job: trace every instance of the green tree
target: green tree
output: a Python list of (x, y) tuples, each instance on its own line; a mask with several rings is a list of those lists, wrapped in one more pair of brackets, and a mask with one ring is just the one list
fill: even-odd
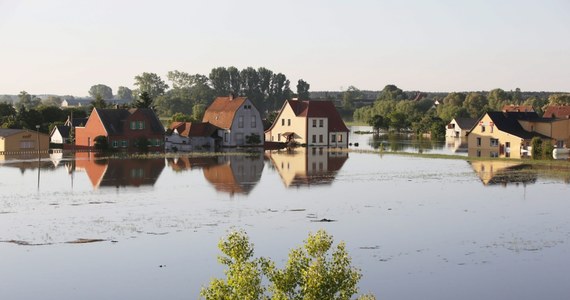
[(154, 109), (153, 105), (153, 100), (150, 96), (148, 92), (142, 92), (135, 103), (134, 104), (135, 107), (138, 108), (149, 108)]
[(398, 132), (406, 128), (410, 125), (405, 114), (401, 112), (393, 111), (389, 116), (390, 123), (390, 127), (391, 127), (397, 130)]
[(553, 94), (548, 97), (548, 104), (551, 105), (569, 105), (570, 103), (570, 94)]
[(41, 101), (41, 105), (46, 106), (54, 106), (58, 107), (61, 105), (62, 101), (61, 97), (55, 96), (48, 96), (48, 97)]
[(472, 92), (467, 95), (466, 99), (463, 104), (464, 108), (466, 109), (469, 114), (470, 118), (477, 118), (483, 114), (487, 108), (488, 103), (487, 99), (483, 94)]
[(373, 127), (373, 129), (377, 134), (381, 128), (387, 130), (389, 127), (389, 121), (382, 116), (380, 115), (375, 115), (369, 120), (368, 124)]
[(206, 109), (206, 107), (204, 104), (198, 103), (194, 105), (192, 109), (192, 118), (198, 122), (202, 120)]
[(542, 155), (543, 153), (542, 147), (543, 141), (538, 137), (533, 137), (531, 140), (530, 144), (531, 146), (531, 155), (533, 159), (542, 159)]
[(93, 85), (89, 90), (89, 95), (93, 98), (95, 98), (99, 97), (103, 99), (109, 100), (113, 99), (113, 95), (111, 87), (108, 86), (103, 84), (96, 84), (98, 85)]
[[(213, 279), (207, 287), (201, 289), (201, 296), (207, 300), (220, 299), (253, 299), (274, 299), (278, 300), (295, 299), (320, 300), (320, 299), (345, 300), (351, 299), (358, 291), (357, 285), (362, 276), (359, 270), (352, 266), (352, 262), (344, 243), (340, 243), (333, 249), (333, 238), (324, 231), (320, 230), (314, 234), (310, 234), (304, 245), (290, 252), (288, 261), (283, 269), (277, 268), (274, 262), (266, 258), (253, 258), (255, 248), (244, 231), (233, 231), (225, 238), (220, 241), (218, 246), (224, 255), (218, 257), (218, 261), (227, 267), (225, 273), (226, 279)], [(366, 295), (359, 299), (376, 299), (371, 295)], [(263, 285), (265, 275), (268, 279), (269, 287)]]
[(98, 136), (94, 138), (94, 145), (95, 149), (102, 151), (106, 151), (109, 150), (109, 146), (107, 138), (104, 136)]
[(310, 99), (310, 95), (309, 91), (310, 87), (310, 84), (306, 82), (302, 79), (300, 79), (299, 81), (298, 79), (297, 90), (297, 96), (299, 100), (308, 100)]
[(25, 107), (26, 110), (32, 109), (37, 107), (41, 103), (41, 99), (38, 98), (29, 94), (25, 91), (21, 91), (19, 95), (18, 94), (19, 101), (17, 105)]
[(360, 99), (363, 97), (363, 93), (357, 88), (353, 86), (349, 86), (347, 90), (342, 93), (342, 103), (343, 109), (348, 110), (352, 110), (354, 106), (353, 103), (355, 100)]
[[(229, 82), (230, 92), (238, 93), (241, 89), (241, 86), (240, 71), (235, 67), (232, 66), (227, 68), (229, 78)], [(230, 93), (226, 93), (227, 96)]]
[(91, 107), (94, 108), (103, 109), (108, 107), (108, 105), (101, 95), (97, 94), (95, 98), (95, 100), (91, 101)]
[(164, 94), (169, 87), (157, 74), (153, 73), (147, 73), (145, 72), (140, 75), (135, 76), (135, 81), (134, 85), (138, 87), (138, 93), (139, 95), (145, 92), (151, 97), (149, 98), (155, 99), (160, 96)]
[(133, 94), (132, 90), (127, 87), (121, 86), (118, 87), (116, 98), (118, 98), (117, 99), (129, 101), (129, 102), (133, 100)]
[(502, 110), (502, 107), (510, 102), (510, 94), (501, 89), (497, 88), (497, 89), (492, 90), (488, 93), (488, 97), (487, 95), (489, 109), (493, 110), (498, 111)]
[(261, 140), (260, 135), (253, 133), (249, 135), (245, 136), (246, 144), (251, 145), (259, 145), (261, 144)]
[(408, 99), (407, 95), (400, 89), (397, 86), (393, 85), (386, 85), (383, 90), (379, 93), (377, 100), (398, 101)]
[(179, 113), (175, 113), (170, 120), (170, 123), (175, 122), (195, 122), (195, 120), (192, 116), (178, 112)]
[(209, 75), (209, 78), (214, 91), (215, 96), (227, 96), (230, 92), (231, 88), (230, 81), (230, 74), (225, 67), (219, 67), (212, 69)]

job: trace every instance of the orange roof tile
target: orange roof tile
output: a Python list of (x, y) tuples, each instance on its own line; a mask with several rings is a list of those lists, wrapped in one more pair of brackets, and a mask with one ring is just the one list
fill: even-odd
[(217, 97), (210, 106), (206, 110), (202, 122), (208, 122), (218, 127), (223, 129), (227, 129), (231, 128), (235, 115), (237, 111), (244, 103), (247, 99), (244, 97)]
[(563, 106), (557, 105), (553, 105), (555, 106), (548, 106), (543, 115), (543, 118), (566, 118), (570, 117), (570, 105), (561, 105)]

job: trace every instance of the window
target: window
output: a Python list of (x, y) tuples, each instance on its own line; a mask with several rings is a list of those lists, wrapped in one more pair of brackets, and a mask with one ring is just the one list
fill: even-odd
[(127, 140), (123, 140), (121, 143), (121, 145), (124, 149), (125, 148), (128, 146), (128, 141)]
[(319, 143), (323, 143), (323, 135), (321, 135), (323, 134), (319, 135)]
[(490, 157), (495, 158), (497, 158), (499, 156), (498, 153), (499, 152), (490, 152)]
[(285, 126), (285, 119), (282, 119), (282, 123), (281, 121), (282, 124), (280, 125)]
[(255, 116), (251, 116), (251, 128), (256, 128), (256, 118)]
[(481, 157), (481, 151), (479, 150), (478, 149), (476, 153), (477, 157)]
[(481, 138), (479, 137), (477, 137), (477, 146), (481, 146)]
[(119, 146), (119, 142), (115, 140), (112, 142), (112, 147), (115, 148), (117, 148)]
[(334, 143), (336, 142), (336, 135), (335, 134), (331, 134), (331, 142)]
[(490, 126), (490, 133), (493, 133), (494, 126)]
[(35, 148), (35, 144), (34, 141), (20, 141), (20, 148), (23, 149), (31, 149)]
[(321, 118), (319, 121), (319, 127), (323, 127), (323, 124), (324, 122)]
[(288, 119), (288, 123), (287, 121), (289, 127), (290, 125), (291, 127), (291, 119)]
[(224, 135), (224, 142), (228, 143), (229, 141), (229, 136), (228, 132), (225, 132)]
[(490, 146), (493, 147), (497, 147), (499, 144), (499, 140), (497, 139), (491, 138), (490, 141)]
[(314, 148), (311, 148), (312, 155), (316, 155), (316, 148), (312, 147)]
[(510, 148), (510, 142), (506, 142), (505, 145), (505, 146), (507, 149)]
[(277, 136), (277, 141), (280, 141), (281, 140), (281, 136), (280, 132)]
[(243, 116), (239, 116), (238, 119), (238, 128), (242, 128), (244, 127), (244, 123)]
[(338, 134), (337, 142), (338, 141), (339, 142), (343, 142), (343, 138), (342, 134)]
[(312, 135), (312, 143), (316, 143), (316, 135)]
[(485, 132), (485, 126), (483, 125), (481, 125), (481, 132)]
[(144, 129), (144, 121), (131, 121), (130, 124), (130, 129), (133, 130), (140, 130)]
[(317, 121), (318, 120), (314, 119), (312, 121), (312, 127), (316, 127)]

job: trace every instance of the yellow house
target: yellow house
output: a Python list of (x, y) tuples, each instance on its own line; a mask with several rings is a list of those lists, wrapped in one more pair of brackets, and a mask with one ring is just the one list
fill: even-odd
[(0, 129), (0, 153), (27, 153), (40, 151), (41, 152), (47, 152), (49, 148), (49, 135), (35, 131), (23, 129)]
[(570, 119), (546, 118), (536, 118), (538, 119), (522, 120), (519, 121), (524, 130), (531, 132), (535, 132), (551, 138), (554, 145), (559, 148), (567, 148), (570, 144)]
[(348, 157), (348, 153), (343, 151), (331, 151), (326, 147), (300, 147), (292, 149), (267, 152), (267, 156), (279, 174), (286, 187), (296, 186), (330, 184), (334, 181), (337, 172), (341, 169)]
[(547, 135), (536, 132), (525, 130), (521, 124), (526, 121), (539, 119), (538, 115), (533, 112), (488, 112), (479, 119), (468, 135), (468, 155), (474, 157), (493, 157), (520, 158), (530, 156), (529, 150), (530, 142), (533, 137), (537, 137), (550, 142), (551, 138)]
[(524, 184), (536, 182), (537, 178), (536, 172), (528, 172), (532, 169), (532, 165), (520, 163), (515, 163), (511, 161), (499, 160), (494, 160), (490, 161), (473, 161), (469, 163), (484, 185), (500, 185), (505, 186), (511, 183), (517, 184), (521, 183)]
[(331, 101), (310, 101), (286, 100), (277, 117), (271, 127), (265, 131), (265, 140), (275, 142), (295, 142), (299, 144), (311, 146), (323, 146), (344, 148), (348, 147), (348, 129)]

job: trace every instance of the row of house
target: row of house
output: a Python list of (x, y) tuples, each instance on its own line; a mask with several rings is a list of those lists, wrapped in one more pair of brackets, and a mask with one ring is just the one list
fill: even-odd
[[(293, 142), (299, 145), (337, 147), (346, 148), (348, 144), (348, 130), (332, 101), (309, 101), (289, 100), (285, 102), (274, 123), (268, 128), (264, 125), (259, 112), (253, 103), (245, 97), (217, 97), (206, 110), (202, 122), (173, 122), (166, 130), (152, 109), (146, 108), (118, 109), (104, 109), (94, 108), (88, 119), (68, 119), (64, 125), (54, 127), (50, 134), (50, 143), (68, 145), (71, 138), (75, 142), (67, 147), (78, 149), (95, 149), (98, 143), (105, 143), (107, 147), (118, 150), (135, 151), (143, 147), (149, 151), (190, 151), (223, 147), (252, 146), (263, 146), (266, 141), (284, 144)], [(44, 144), (37, 147), (36, 136), (39, 132), (22, 131), (23, 136), (29, 136), (28, 140), (15, 138), (9, 147), (0, 148), (0, 151), (47, 150), (49, 144), (43, 135)], [(8, 133), (0, 132), (0, 137)]]
[(453, 137), (466, 137), (468, 146), (468, 155), (476, 157), (491, 157), (520, 158), (530, 156), (530, 144), (532, 139), (536, 137), (559, 148), (567, 148), (570, 144), (570, 106), (549, 106), (541, 117), (531, 107), (521, 106), (507, 106), (501, 111), (487, 113), (478, 119), (466, 119), (456, 118), (447, 125), (446, 136)]

